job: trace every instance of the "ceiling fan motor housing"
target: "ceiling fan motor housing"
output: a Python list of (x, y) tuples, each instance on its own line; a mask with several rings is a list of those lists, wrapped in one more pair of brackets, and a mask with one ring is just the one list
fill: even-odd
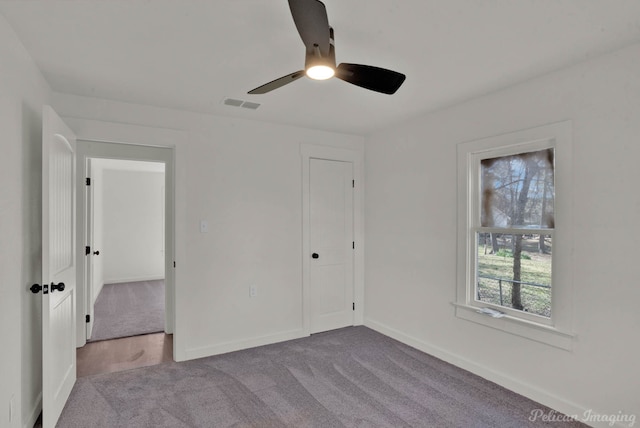
[(335, 70), (336, 68), (335, 46), (334, 43), (334, 33), (333, 28), (330, 27), (330, 41), (328, 54), (323, 55), (319, 47), (316, 45), (311, 49), (306, 50), (305, 62), (305, 70), (315, 66), (327, 66)]

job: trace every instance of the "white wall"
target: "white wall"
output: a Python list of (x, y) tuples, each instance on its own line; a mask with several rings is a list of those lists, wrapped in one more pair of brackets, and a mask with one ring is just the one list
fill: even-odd
[[(608, 414), (633, 413), (640, 418), (640, 385), (638, 368), (640, 313), (637, 308), (640, 297), (638, 254), (640, 207), (640, 167), (640, 44), (628, 48), (417, 119), (370, 136), (366, 142), (366, 324), (566, 412), (582, 414), (585, 408)], [(456, 318), (451, 303), (456, 299), (456, 144), (464, 142), (568, 119), (573, 121), (574, 142), (572, 195), (574, 207), (574, 273), (575, 301), (574, 330), (577, 336), (572, 352), (565, 351)]]
[[(362, 150), (363, 137), (251, 121), (190, 113), (54, 93), (54, 105), (78, 134), (78, 138), (114, 128), (94, 123), (91, 119), (124, 124), (114, 134), (120, 142), (151, 135), (154, 130), (169, 128), (188, 132), (188, 142), (176, 142), (177, 210), (176, 238), (178, 250), (176, 274), (176, 359), (181, 360), (297, 337), (302, 334), (302, 171), (300, 143), (323, 144)], [(209, 233), (199, 233), (200, 219), (209, 221)], [(258, 297), (250, 298), (248, 288), (252, 283), (258, 286)], [(184, 257), (179, 254), (184, 247)]]
[[(0, 355), (0, 426), (17, 427), (32, 425), (39, 412), (39, 397), (41, 386), (41, 350), (40, 299), (27, 291), (32, 283), (41, 283), (41, 155), (42, 105), (48, 103), (51, 90), (5, 18), (0, 15), (0, 107), (0, 129), (2, 133), (2, 153), (0, 160), (2, 183), (0, 187), (0, 317), (3, 327), (0, 333), (2, 348)], [(9, 423), (9, 402), (13, 396), (13, 421)]]
[(103, 265), (104, 283), (116, 283), (160, 279), (164, 278), (164, 172), (131, 171), (106, 169), (103, 174), (103, 197), (102, 204), (103, 234), (103, 243), (100, 248)]
[[(22, 112), (21, 104), (17, 99), (0, 97), (0, 129), (2, 129), (3, 139), (6, 143), (0, 163), (0, 179), (4, 184), (0, 188), (0, 231), (2, 238), (0, 242), (0, 271), (2, 275), (0, 286), (0, 322), (5, 326), (14, 326), (21, 317), (21, 304), (22, 294), (25, 290), (21, 273), (22, 253), (22, 244), (19, 225), (23, 222), (20, 204), (22, 190), (20, 186), (22, 182), (21, 171)], [(10, 424), (10, 409), (13, 405), (20, 406), (20, 373), (16, 368), (21, 366), (21, 344), (20, 329), (4, 328), (0, 334), (0, 339), (5, 344), (0, 355), (0, 378), (2, 382), (0, 389), (0, 422), (5, 426), (20, 426), (15, 424)], [(15, 411), (19, 412), (20, 408), (16, 406)], [(13, 399), (14, 404), (10, 404)]]

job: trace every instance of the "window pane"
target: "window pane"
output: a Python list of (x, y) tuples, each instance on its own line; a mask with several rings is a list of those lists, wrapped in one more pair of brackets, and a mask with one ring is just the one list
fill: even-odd
[(478, 252), (476, 276), (477, 282), (475, 299), (479, 302), (486, 302), (531, 313), (549, 318), (551, 317), (551, 296), (552, 242), (551, 235), (510, 235), (491, 233), (477, 233), (477, 248)]
[(548, 149), (539, 151), (481, 160), (481, 226), (485, 227), (542, 228), (554, 228), (553, 206), (554, 198), (554, 149)]

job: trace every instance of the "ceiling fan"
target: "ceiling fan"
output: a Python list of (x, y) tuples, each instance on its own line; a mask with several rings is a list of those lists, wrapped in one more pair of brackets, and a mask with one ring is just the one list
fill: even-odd
[(248, 92), (248, 94), (264, 94), (297, 80), (305, 75), (314, 80), (326, 80), (334, 76), (349, 83), (374, 91), (386, 94), (395, 94), (406, 78), (404, 74), (382, 68), (360, 64), (342, 63), (336, 66), (333, 29), (329, 25), (325, 6), (320, 0), (289, 0), (289, 6), (297, 29), (306, 48), (305, 68), (274, 80)]

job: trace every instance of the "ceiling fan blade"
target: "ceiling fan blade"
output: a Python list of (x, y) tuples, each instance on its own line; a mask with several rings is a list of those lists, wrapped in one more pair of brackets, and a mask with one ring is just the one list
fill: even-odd
[(248, 94), (263, 94), (271, 91), (281, 87), (294, 81), (304, 76), (306, 71), (300, 70), (272, 81), (256, 88), (248, 92)]
[(328, 19), (325, 6), (320, 0), (289, 0), (290, 9), (297, 29), (306, 48), (308, 53), (312, 53), (316, 44), (323, 56), (329, 55), (330, 47), (330, 33)]
[(406, 79), (406, 75), (394, 71), (372, 66), (356, 64), (341, 63), (337, 68), (335, 77), (355, 85), (378, 92), (388, 94), (394, 94)]

